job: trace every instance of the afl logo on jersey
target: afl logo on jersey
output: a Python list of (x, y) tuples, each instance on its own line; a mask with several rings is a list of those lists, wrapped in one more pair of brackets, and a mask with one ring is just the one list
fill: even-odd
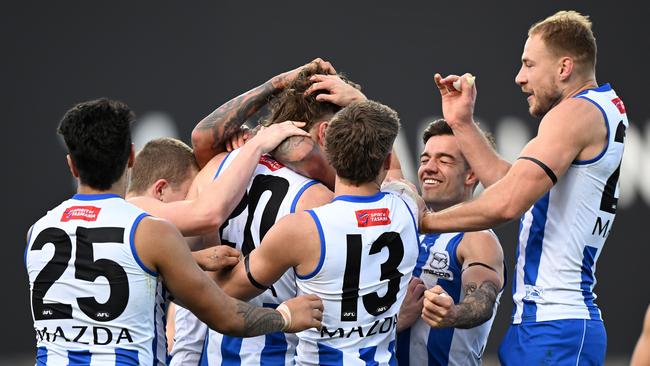
[(73, 220), (96, 221), (101, 208), (93, 206), (73, 206), (66, 209), (62, 215), (60, 222), (67, 222)]

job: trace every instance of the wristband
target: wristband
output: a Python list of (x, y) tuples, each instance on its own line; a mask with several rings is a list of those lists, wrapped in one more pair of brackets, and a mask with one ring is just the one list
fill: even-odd
[(281, 331), (285, 331), (291, 327), (291, 323), (292, 321), (291, 317), (291, 313), (287, 305), (283, 303), (282, 303), (275, 309), (281, 314), (284, 321), (284, 325)]

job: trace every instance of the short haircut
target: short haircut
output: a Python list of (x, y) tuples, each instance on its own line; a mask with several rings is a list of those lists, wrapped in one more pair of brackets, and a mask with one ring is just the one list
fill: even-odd
[(81, 183), (98, 190), (107, 190), (120, 179), (124, 172), (131, 152), (131, 125), (135, 118), (134, 114), (127, 105), (121, 102), (103, 98), (77, 104), (67, 111), (60, 122), (57, 131), (63, 137), (71, 158), (77, 169)]
[(338, 176), (358, 185), (372, 181), (376, 179), (385, 160), (392, 149), (394, 141), (399, 131), (400, 124), (398, 115), (394, 110), (380, 103), (368, 100), (353, 103), (339, 111), (331, 120), (325, 134), (325, 150), (328, 160), (335, 169)]
[[(321, 74), (326, 74), (324, 70), (318, 65), (313, 68), (304, 68), (290, 85), (277, 96), (270, 101), (270, 115), (267, 120), (262, 123), (267, 126), (276, 123), (280, 123), (286, 121), (296, 121), (305, 122), (304, 130), (308, 131), (318, 122), (333, 115), (342, 109), (341, 107), (331, 102), (321, 102), (316, 100), (317, 96), (326, 92), (322, 90), (306, 95), (304, 93), (313, 83), (310, 79), (312, 75)], [(351, 85), (360, 90), (360, 86), (350, 81), (343, 75), (339, 74), (338, 76)]]
[(573, 57), (576, 63), (584, 65), (586, 69), (593, 71), (595, 69), (597, 49), (596, 40), (592, 31), (592, 24), (588, 16), (583, 15), (575, 11), (560, 11), (530, 27), (528, 34), (529, 36), (540, 35), (545, 44), (558, 56), (563, 56), (567, 54)]
[[(425, 145), (431, 137), (435, 136), (448, 135), (454, 135), (452, 128), (449, 125), (446, 120), (442, 119), (437, 119), (429, 124), (423, 133), (422, 139)], [(487, 140), (492, 148), (496, 150), (496, 145), (494, 137), (491, 133), (483, 130), (479, 128), (484, 136)], [(465, 160), (466, 167), (469, 167), (469, 163)]]
[(195, 159), (192, 149), (186, 144), (178, 139), (167, 137), (150, 140), (137, 154), (135, 160), (131, 173), (131, 179), (128, 191), (137, 194), (142, 194), (153, 184), (159, 179), (164, 179), (168, 181), (172, 188), (177, 189), (190, 177), (192, 172), (198, 171), (199, 167)]
[[(422, 138), (425, 145), (429, 139), (434, 136), (447, 135), (454, 135), (453, 131), (445, 119), (438, 119), (428, 124), (423, 134)], [(479, 128), (493, 149), (496, 149), (496, 145), (494, 137), (491, 133), (483, 130)]]

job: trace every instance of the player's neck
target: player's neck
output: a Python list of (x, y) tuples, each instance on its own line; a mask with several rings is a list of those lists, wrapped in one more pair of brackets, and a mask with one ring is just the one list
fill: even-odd
[(564, 96), (562, 100), (568, 99), (585, 90), (594, 88), (598, 87), (595, 77), (588, 77), (590, 78), (583, 79), (571, 85), (566, 88), (563, 93)]
[(126, 180), (124, 176), (122, 178), (113, 184), (110, 188), (106, 190), (102, 190), (94, 188), (82, 183), (78, 179), (78, 184), (77, 193), (80, 194), (90, 195), (91, 194), (115, 194), (121, 197), (125, 197), (127, 188)]
[(334, 192), (335, 196), (349, 195), (358, 196), (371, 196), (378, 193), (380, 190), (380, 185), (375, 182), (369, 182), (358, 185), (353, 184), (346, 180), (336, 176), (335, 188)]

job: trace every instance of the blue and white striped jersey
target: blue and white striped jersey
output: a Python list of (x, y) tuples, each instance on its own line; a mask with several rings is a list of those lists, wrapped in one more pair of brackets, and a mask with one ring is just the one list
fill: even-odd
[[(298, 174), (274, 160), (269, 155), (263, 155), (259, 162), (243, 199), (220, 230), (222, 242), (231, 245), (242, 252), (244, 256), (248, 254), (259, 245), (266, 232), (281, 218), (294, 212), (299, 199), (305, 190), (318, 182)], [(224, 335), (209, 329), (201, 359), (201, 365), (219, 366), (224, 365), (293, 365), (295, 351), (298, 340), (297, 335), (279, 332), (248, 338), (240, 338)], [(274, 308), (284, 301), (296, 296), (297, 290), (294, 271), (287, 271), (269, 290), (248, 302), (255, 305)], [(226, 156), (216, 174), (217, 176), (230, 165), (240, 150), (236, 150)]]
[(92, 366), (121, 365), (156, 365), (158, 345), (156, 315), (160, 305), (156, 301), (158, 281), (157, 274), (144, 266), (138, 256), (133, 240), (136, 228), (146, 213), (115, 194), (77, 194), (50, 211), (35, 223), (30, 233), (25, 254), (25, 261), (29, 277), (32, 311), (37, 341), (37, 365), (88, 365)]
[(371, 196), (338, 196), (329, 204), (309, 211), (319, 231), (321, 246), (321, 256), (317, 269), (305, 276), (296, 276), (300, 294), (315, 294), (322, 298), (324, 305), (322, 330), (311, 329), (298, 333), (299, 341), (296, 360), (296, 365), (395, 365), (395, 331), (399, 309), (406, 293), (406, 289), (417, 259), (419, 248), (418, 229), (410, 207), (416, 207), (414, 202), (410, 206), (400, 197), (392, 193), (380, 192)]
[(530, 208), (521, 218), (513, 294), (514, 305), (513, 324), (563, 319), (601, 319), (600, 311), (594, 301), (597, 297), (594, 293), (596, 263), (614, 221), (619, 190), (618, 185), (620, 166), (623, 153), (625, 133), (628, 123), (624, 105), (608, 83), (597, 88), (586, 90), (573, 97), (590, 101), (602, 112), (608, 133), (606, 146), (599, 155), (588, 161), (574, 161), (565, 174), (552, 189)]
[[(397, 346), (398, 364), (403, 365), (455, 365), (460, 366), (481, 365), (481, 359), (500, 299), (503, 288), (498, 296), (494, 306), (492, 317), (486, 322), (476, 327), (469, 329), (458, 329), (454, 328), (432, 329), (427, 323), (420, 319), (410, 328), (399, 333)], [(445, 233), (443, 234), (429, 234), (421, 236), (421, 243), (419, 256), (413, 276), (422, 279), (427, 289), (439, 284), (452, 298), (456, 304), (461, 302), (464, 297), (461, 278), (462, 274), (462, 263), (458, 262), (457, 249), (465, 233)]]

